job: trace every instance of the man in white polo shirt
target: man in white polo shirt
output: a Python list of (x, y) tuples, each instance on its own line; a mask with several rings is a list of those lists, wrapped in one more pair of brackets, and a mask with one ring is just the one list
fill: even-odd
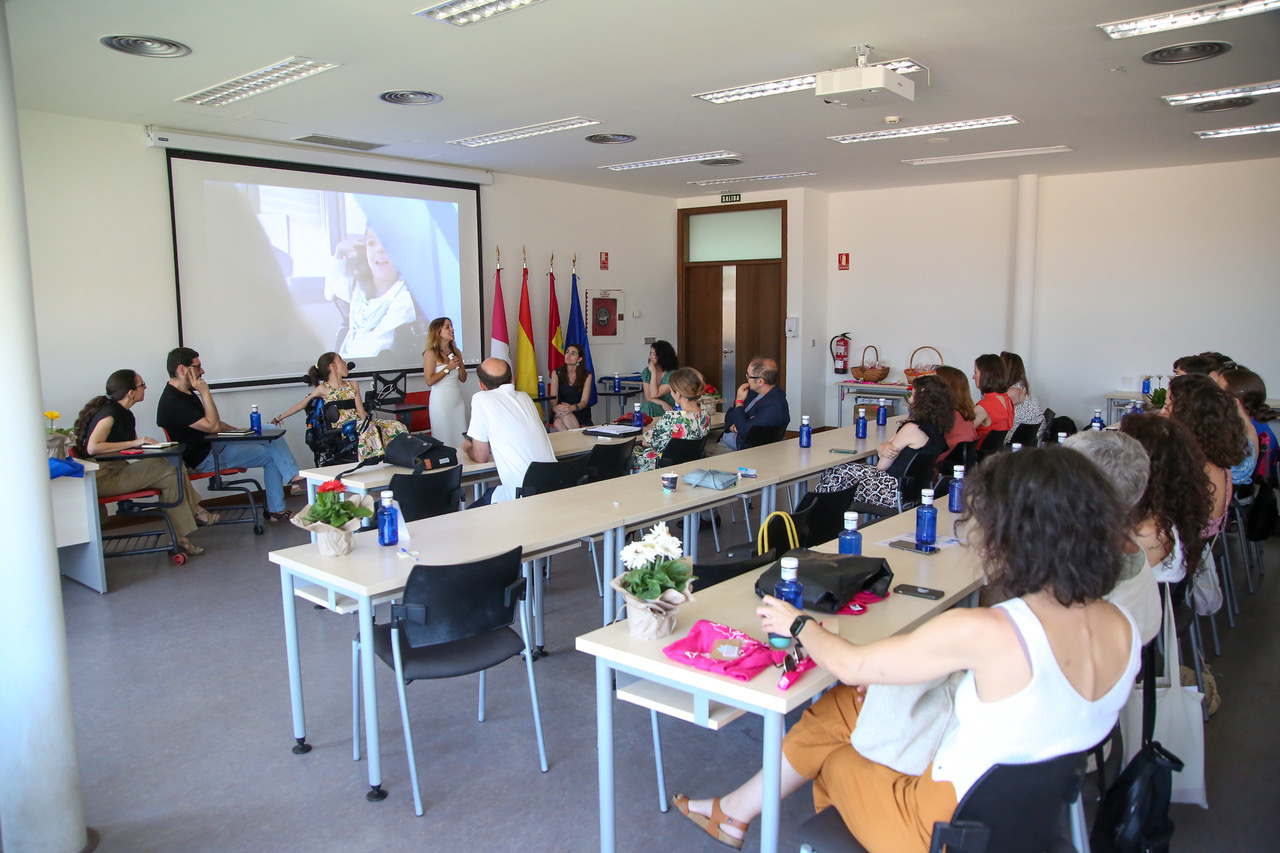
[(539, 413), (530, 397), (513, 387), (510, 367), (505, 360), (490, 358), (481, 363), (477, 371), (478, 379), (482, 389), (473, 396), (471, 402), (472, 411), (470, 425), (460, 449), (478, 463), (494, 459), (501, 485), (487, 487), (485, 493), (471, 506), (481, 506), (514, 498), (530, 463), (555, 461), (554, 453)]

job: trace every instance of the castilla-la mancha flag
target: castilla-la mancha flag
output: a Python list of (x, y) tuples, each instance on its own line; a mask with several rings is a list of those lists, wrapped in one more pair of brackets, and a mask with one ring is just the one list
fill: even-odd
[(510, 355), (509, 336), (503, 295), (501, 287), (501, 266), (495, 271), (495, 289), (492, 316), (491, 338), (489, 356), (507, 361)]
[(548, 381), (551, 374), (564, 364), (564, 354), (565, 344), (561, 327), (553, 268), (549, 273), (550, 288), (549, 293), (549, 333), (548, 360)]

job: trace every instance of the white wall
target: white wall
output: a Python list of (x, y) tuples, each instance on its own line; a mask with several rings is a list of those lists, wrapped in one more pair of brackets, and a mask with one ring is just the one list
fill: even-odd
[[(172, 238), (164, 151), (145, 147), (142, 127), (24, 110), (20, 118), (44, 405), (62, 413), (62, 426), (70, 426), (81, 405), (100, 392), (108, 373), (123, 366), (138, 370), (149, 383), (147, 399), (135, 409), (140, 432), (155, 432), (155, 406), (165, 380), (164, 355), (177, 344)], [(505, 301), (513, 349), (519, 308), (521, 244), (529, 248), (531, 304), (538, 363), (545, 366), (548, 306), (546, 268), (549, 252), (557, 254), (557, 288), (562, 325), (569, 318), (570, 256), (579, 254), (580, 288), (624, 288), (629, 312), (640, 311), (640, 318), (627, 316), (627, 345), (593, 346), (598, 371), (638, 369), (647, 356), (642, 336), (675, 337), (675, 220), (673, 200), (497, 174), (493, 185), (482, 188), (486, 332), (490, 321), (494, 245), (503, 247)], [(304, 395), (303, 385), (217, 392), (221, 415), (230, 422), (246, 422), (250, 404), (257, 403), (266, 417), (284, 410)], [(304, 468), (312, 464), (300, 414), (287, 423), (289, 445)], [(599, 251), (610, 252), (610, 271), (598, 270)], [(209, 363), (209, 379), (218, 380), (218, 365)], [(267, 341), (245, 341), (247, 347), (270, 347)], [(473, 378), (463, 387), (475, 391)]]

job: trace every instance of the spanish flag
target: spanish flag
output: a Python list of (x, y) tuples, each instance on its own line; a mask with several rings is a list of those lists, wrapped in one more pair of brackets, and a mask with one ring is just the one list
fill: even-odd
[(537, 397), (537, 367), (533, 339), (533, 331), (528, 284), (528, 272), (526, 264), (523, 269), (517, 345), (517, 362), (515, 366), (515, 389), (528, 393), (532, 397)]

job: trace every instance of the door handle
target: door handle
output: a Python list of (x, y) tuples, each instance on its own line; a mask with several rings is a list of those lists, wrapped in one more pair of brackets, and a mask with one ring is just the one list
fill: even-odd
[(722, 354), (730, 354), (734, 352), (734, 350), (730, 349), (722, 349)]

